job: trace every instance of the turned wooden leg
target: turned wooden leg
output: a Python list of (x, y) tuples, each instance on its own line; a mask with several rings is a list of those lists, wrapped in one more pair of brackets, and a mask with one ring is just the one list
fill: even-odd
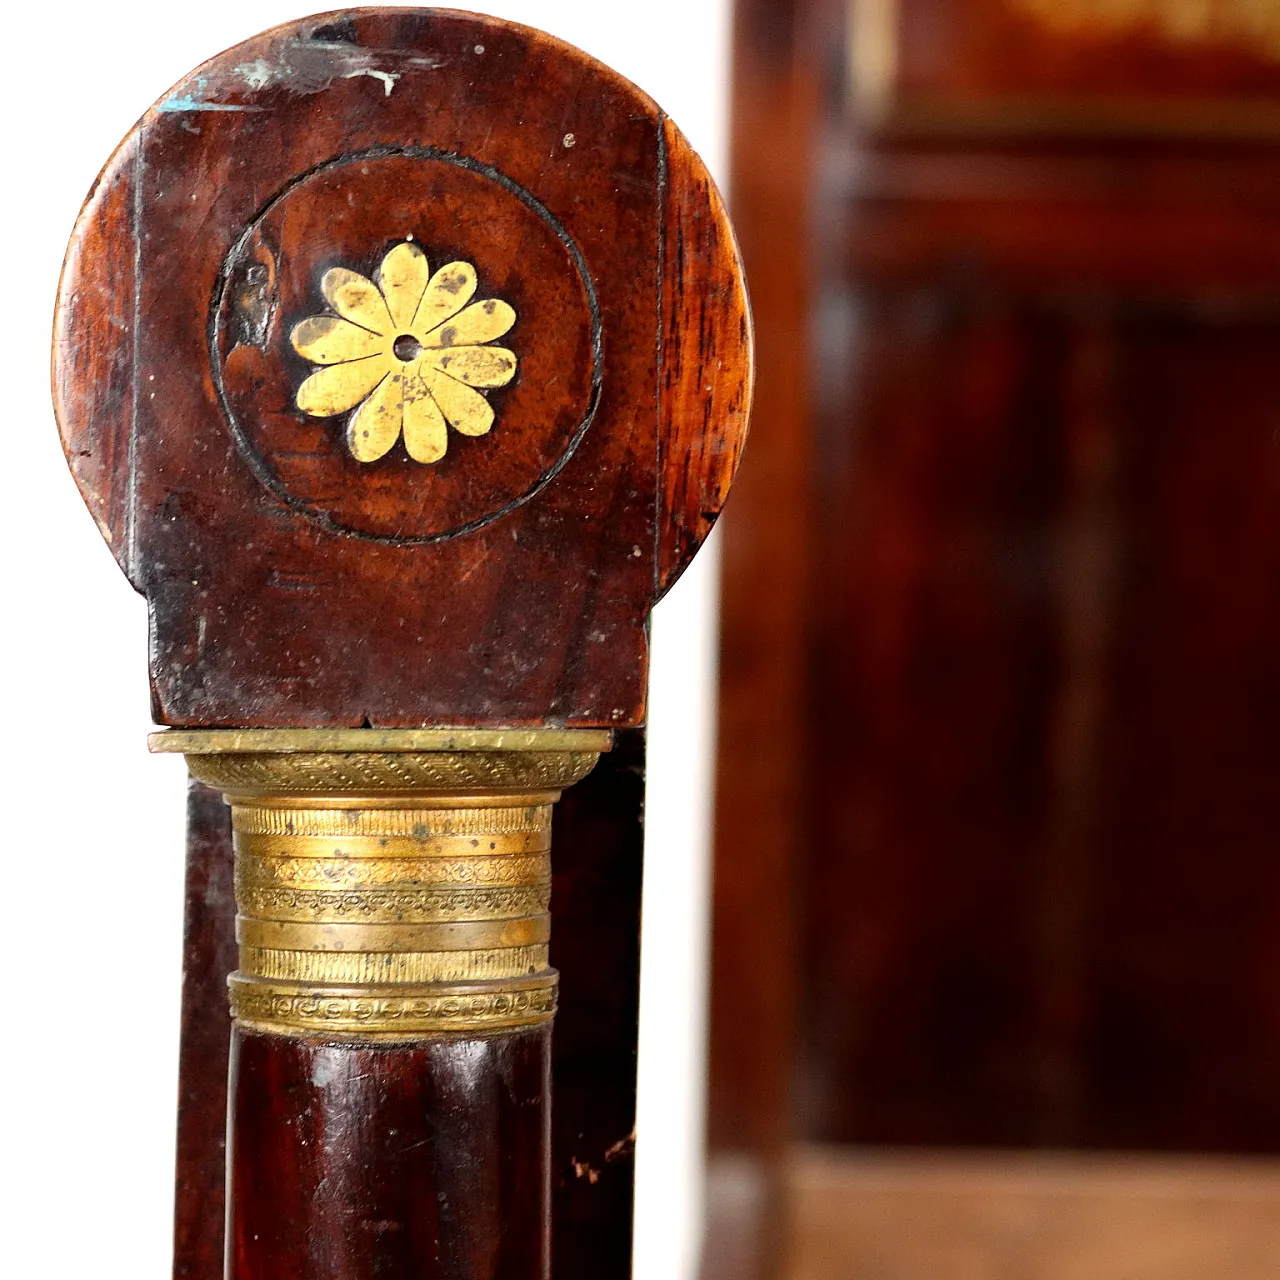
[(157, 748), (185, 751), (194, 776), (225, 793), (233, 818), (239, 968), (230, 978), (233, 1033), (229, 1088), (227, 1254), (228, 1280), (287, 1280), (305, 1258), (308, 1275), (545, 1280), (550, 1274), (550, 1065), (558, 976), (549, 965), (552, 807), (560, 792), (591, 769), (610, 735), (594, 732), (211, 732), (157, 734)]
[(296, 1276), (300, 1259), (311, 1277), (406, 1275), (437, 1278), (491, 1276), (498, 1280), (541, 1280), (550, 1274), (549, 1180), (551, 1023), (530, 1028), (473, 1034), (451, 1033), (397, 1043), (341, 1042), (235, 1027), (232, 1042), (227, 1276), (232, 1280), (268, 1280)]

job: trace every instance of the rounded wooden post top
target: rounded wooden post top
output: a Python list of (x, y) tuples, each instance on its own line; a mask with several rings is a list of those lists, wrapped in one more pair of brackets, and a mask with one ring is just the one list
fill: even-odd
[(720, 199), (701, 162), (661, 110), (635, 86), (571, 46), (523, 26), (446, 10), (376, 8), (334, 12), (279, 27), (211, 59), (154, 104), (114, 153), (88, 197), (69, 246), (54, 326), (54, 396), (65, 449), (83, 495), (132, 584), (149, 598), (152, 622), (151, 668), (157, 720), (187, 727), (623, 726), (643, 720), (646, 615), (703, 541), (723, 502), (743, 445), (751, 384), (750, 325), (739, 259)]

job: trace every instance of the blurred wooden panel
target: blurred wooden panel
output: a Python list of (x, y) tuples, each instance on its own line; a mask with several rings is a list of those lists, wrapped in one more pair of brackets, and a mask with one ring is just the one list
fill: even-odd
[(1227, 1160), (935, 1155), (906, 1155), (809, 1149), (793, 1158), (788, 1181), (790, 1215), (788, 1260), (782, 1280), (1207, 1280), (1276, 1280), (1280, 1275), (1280, 1166)]
[(1280, 9), (1268, 0), (985, 0), (853, 0), (852, 53), (863, 105), (876, 109), (884, 121), (928, 133), (986, 132), (1198, 134), (1212, 136), (1275, 134), (1280, 126), (1275, 96), (1280, 90)]
[[(742, 482), (727, 517), (711, 1107), (713, 1145), (763, 1153), (764, 1204), (778, 1202), (767, 1170), (789, 1133), (815, 1142), (1280, 1151), (1280, 874), (1271, 819), (1280, 777), (1280, 399), (1280, 128), (1280, 55), (1213, 20), (1196, 39), (1172, 39), (1161, 16), (1084, 28), (1044, 17), (1032, 0), (858, 0), (851, 32), (844, 0), (740, 0), (737, 37), (734, 196), (761, 337), (760, 399)], [(880, 21), (880, 87), (1003, 112), (1011, 102), (1067, 96), (1106, 129), (967, 131), (941, 114), (908, 135), (868, 126), (843, 51)], [(1238, 111), (1245, 130), (1183, 129), (1188, 112)], [(1119, 107), (1156, 101), (1177, 127), (1150, 130)]]
[(1031, 145), (926, 151), (905, 148), (863, 151), (856, 137), (845, 137), (845, 148), (828, 158), (824, 203), (831, 220), (819, 249), (824, 261), (850, 284), (923, 287), (939, 297), (993, 287), (1087, 301), (1103, 292), (1115, 298), (1180, 301), (1208, 318), (1245, 300), (1273, 300), (1280, 275), (1280, 240), (1274, 232), (1280, 216), (1280, 147), (1251, 145), (1226, 148), (1073, 148), (1052, 156)]
[(757, 379), (750, 444), (720, 526), (727, 591), (722, 602), (721, 696), (718, 722), (711, 1009), (709, 1126), (712, 1145), (764, 1153), (779, 1150), (788, 1137), (795, 1007), (793, 897), (801, 831), (795, 822), (806, 753), (805, 688), (810, 509), (806, 329), (811, 287), (806, 255), (813, 134), (819, 91), (805, 43), (803, 0), (749, 0), (738, 5), (734, 68), (731, 200), (757, 325)]
[[(753, 1155), (740, 1152), (711, 1155), (708, 1165), (705, 1193), (705, 1247), (700, 1274), (702, 1280), (739, 1280), (758, 1275), (776, 1278), (782, 1259), (777, 1247), (781, 1242), (775, 1224), (781, 1218), (781, 1179), (772, 1187), (762, 1160)], [(776, 1206), (769, 1203), (776, 1193), (779, 1202)]]
[[(825, 589), (812, 605), (811, 724), (823, 751), (811, 762), (803, 970), (812, 1016), (804, 1021), (802, 1132), (832, 1142), (1067, 1143), (1253, 1151), (1280, 1150), (1280, 1099), (1270, 1084), (1280, 1066), (1280, 863), (1272, 857), (1271, 803), (1280, 775), (1280, 662), (1280, 261), (1205, 259), (1199, 239), (1145, 198), (1100, 200), (1081, 228), (1079, 199), (946, 206), (937, 190), (907, 198), (846, 197), (842, 268), (828, 284), (833, 378), (817, 428), (815, 557)], [(1254, 202), (1213, 207), (1213, 191), (1186, 194), (1211, 242), (1233, 223), (1258, 240), (1274, 224), (1272, 159), (1255, 157)], [(1123, 248), (1139, 204), (1157, 231)]]

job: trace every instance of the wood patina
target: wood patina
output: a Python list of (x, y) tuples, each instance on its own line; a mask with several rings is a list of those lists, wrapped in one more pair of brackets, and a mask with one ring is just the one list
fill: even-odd
[[(577, 50), (528, 28), (441, 9), (361, 9), (321, 15), (272, 30), (210, 60), (156, 103), (114, 153), (88, 197), (70, 244), (55, 316), (54, 396), (67, 456), (88, 506), (151, 616), (150, 667), (159, 750), (178, 750), (233, 809), (231, 829), (208, 788), (192, 790), (175, 1274), (211, 1280), (223, 1273), (222, 1176), (227, 1171), (225, 1274), (235, 1280), (546, 1280), (608, 1280), (628, 1274), (647, 618), (715, 522), (741, 453), (751, 388), (751, 332), (737, 250), (714, 184), (677, 129), (643, 92)], [(551, 804), (612, 744), (614, 750), (559, 810), (555, 874), (550, 857)], [(224, 1160), (217, 1133), (225, 1101), (231, 1149)], [(230, 1059), (224, 980), (233, 966)]]
[[(665, 113), (632, 84), (557, 40), (514, 25), (446, 11), (368, 8), (281, 26), (207, 62), (149, 110), (100, 174), (71, 240), (56, 313), (54, 394), (63, 440), (80, 488), (122, 567), (152, 607), (151, 669), (157, 721), (182, 726), (634, 725), (644, 720), (645, 618), (711, 528), (739, 459), (750, 393), (749, 324), (735, 245), (713, 183)], [(384, 327), (378, 276), (401, 312), (427, 272), (422, 317)], [(455, 273), (470, 301), (450, 342), (439, 325)], [(471, 387), (442, 364), (450, 347), (466, 348)], [(314, 318), (341, 319), (370, 330), (365, 346), (334, 346), (356, 332)], [(399, 385), (368, 380), (388, 359), (405, 368)], [(363, 379), (348, 383), (339, 354), (359, 352)]]

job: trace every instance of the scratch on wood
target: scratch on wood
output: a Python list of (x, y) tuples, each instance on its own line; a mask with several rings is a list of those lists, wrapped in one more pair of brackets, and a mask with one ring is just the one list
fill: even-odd
[(384, 96), (390, 96), (400, 75), (399, 73), (392, 73), (369, 68), (360, 68), (355, 70), (344, 73), (343, 78), (349, 79), (361, 76), (367, 76), (377, 79), (382, 82), (384, 90)]

